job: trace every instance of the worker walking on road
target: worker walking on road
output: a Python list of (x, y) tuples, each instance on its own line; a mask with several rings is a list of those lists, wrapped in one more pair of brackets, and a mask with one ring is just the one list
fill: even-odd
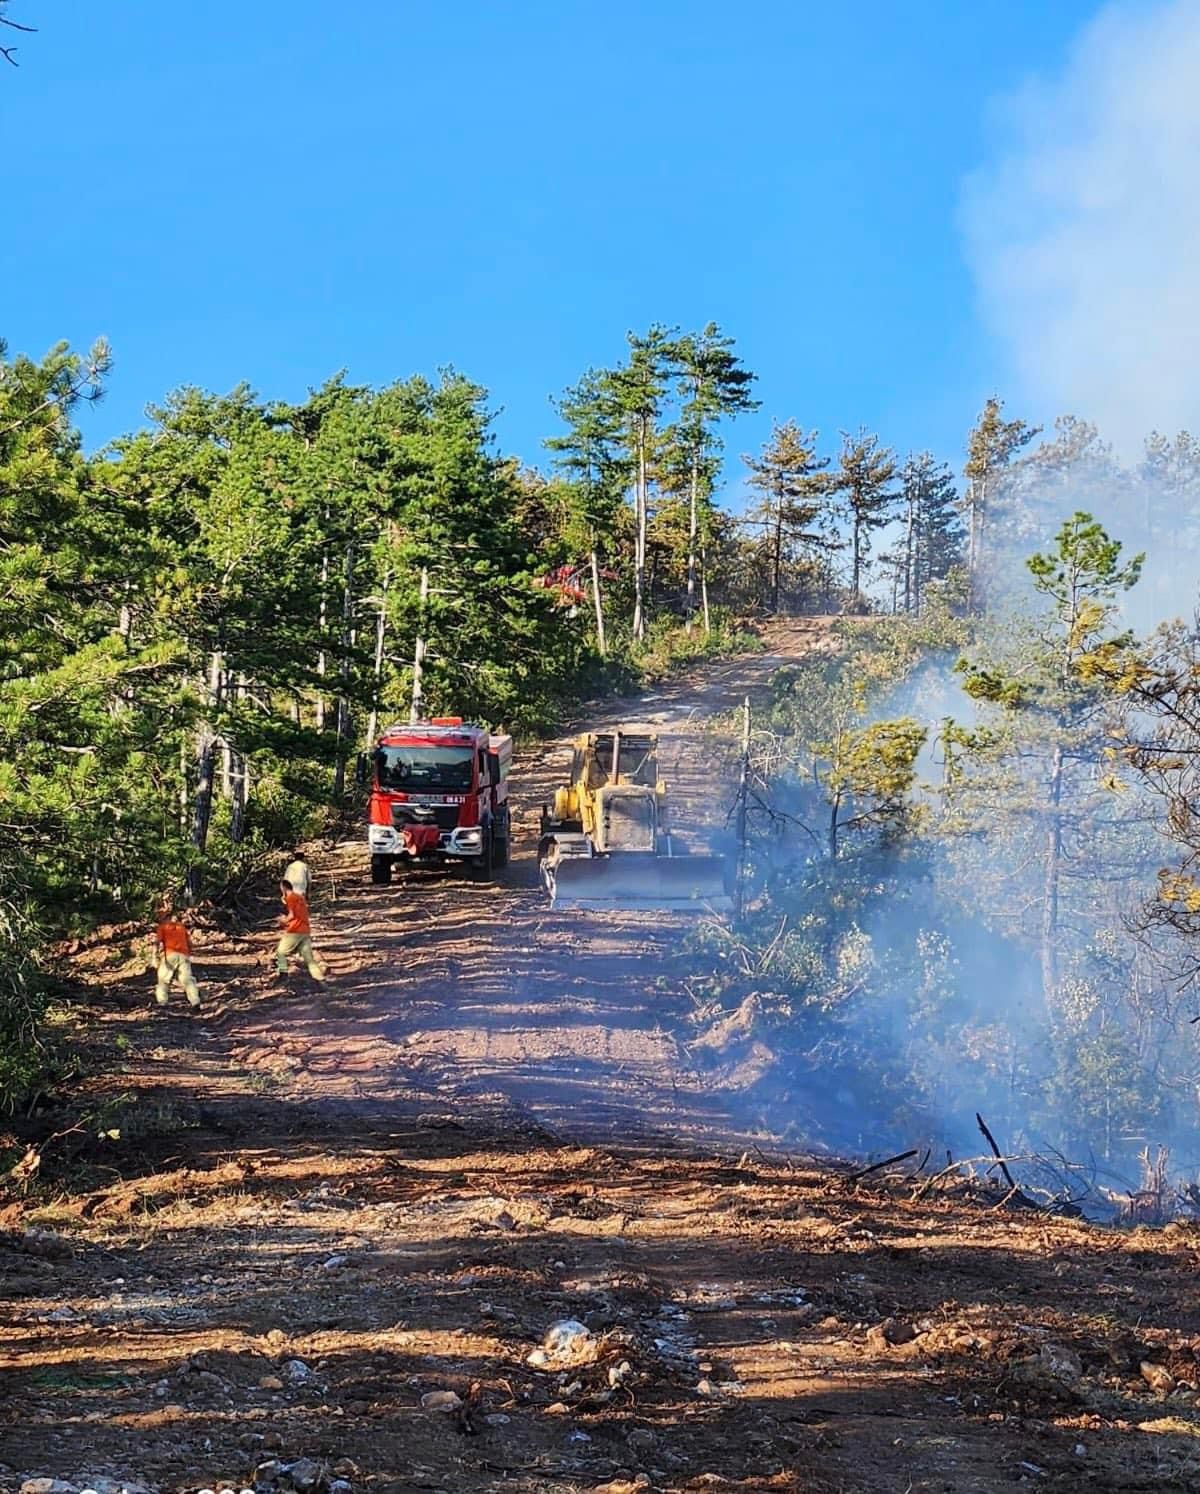
[(192, 948), (189, 931), (179, 918), (172, 904), (168, 902), (162, 905), (155, 935), (156, 950), (158, 959), (157, 968), (156, 1002), (161, 1008), (168, 1005), (170, 985), (177, 980), (182, 987), (190, 1007), (195, 1011), (201, 1004), (199, 989), (193, 974), (191, 963)]
[(310, 879), (310, 870), (303, 852), (299, 850), (292, 850), (290, 854), (290, 862), (283, 874), (284, 879), (291, 885), (292, 890), (307, 900), (309, 895)]
[(280, 884), (285, 913), (280, 920), (285, 929), (276, 949), (276, 970), (279, 977), (286, 977), (289, 960), (294, 954), (303, 960), (312, 979), (322, 983), (325, 978), (325, 971), (318, 961), (312, 946), (310, 917), (306, 898), (294, 888), (289, 879), (283, 879)]

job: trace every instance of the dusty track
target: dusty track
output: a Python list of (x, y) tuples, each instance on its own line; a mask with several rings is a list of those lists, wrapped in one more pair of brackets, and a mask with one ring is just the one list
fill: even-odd
[[(47, 1149), (42, 1179), (11, 1197), (0, 1242), (0, 1286), (7, 1326), (0, 1362), (0, 1490), (39, 1474), (98, 1487), (96, 1474), (172, 1491), (244, 1486), (321, 1488), (340, 1476), (357, 1492), (632, 1489), (638, 1477), (657, 1490), (978, 1491), (1039, 1487), (1129, 1490), (1197, 1487), (1200, 1318), (1193, 1287), (1200, 1231), (1126, 1235), (912, 1198), (898, 1183), (851, 1195), (832, 1172), (744, 1147), (748, 1115), (734, 1075), (720, 1089), (690, 1064), (680, 919), (551, 914), (535, 887), (532, 857), (538, 803), (562, 772), (561, 742), (525, 762), (520, 773), (517, 857), (501, 887), (449, 880), (371, 889), (360, 844), (338, 848), (319, 864), (316, 925), (336, 978), (329, 992), (268, 993), (261, 980), (273, 935), (204, 938), (205, 1016), (148, 1012), (148, 977), (120, 942), (95, 948), (81, 1031), (94, 1067), (82, 1090), (120, 1141), (70, 1136)], [(649, 718), (661, 726), (684, 834), (698, 844), (720, 836), (730, 794), (720, 739), (700, 727), (821, 636), (816, 628), (774, 636), (769, 654), (730, 662), (588, 719)], [(560, 1376), (525, 1363), (547, 1325), (572, 1314), (599, 1336), (599, 1363)], [(479, 1385), (474, 1434), (420, 1403), (423, 1393)], [(1173, 1393), (1154, 1392), (1138, 1365), (1168, 1367)]]

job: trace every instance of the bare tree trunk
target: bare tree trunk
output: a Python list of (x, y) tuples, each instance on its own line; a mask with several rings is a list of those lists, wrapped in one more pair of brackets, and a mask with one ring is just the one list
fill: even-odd
[(350, 650), (353, 642), (355, 544), (352, 539), (346, 548), (343, 572), (343, 596), (339, 672), (339, 692), (336, 704), (336, 752), (333, 791), (335, 799), (341, 799), (345, 790), (345, 744), (350, 736), (351, 724), (351, 711), (349, 697)]
[(707, 637), (711, 632), (711, 624), (707, 578), (707, 547), (701, 547), (701, 589), (702, 609), (704, 632)]
[[(249, 790), (248, 781), (249, 768), (245, 753), (236, 746), (231, 747), (226, 741), (226, 751), (229, 757), (230, 784), (230, 842), (235, 845), (241, 844), (245, 837), (247, 803)], [(244, 676), (239, 675), (233, 687), (236, 700), (240, 701), (244, 694), (246, 682)]]
[(423, 667), (426, 649), (424, 633), (425, 627), (425, 613), (429, 590), (429, 581), (428, 570), (423, 568), (421, 572), (419, 595), (418, 628), (414, 649), (412, 691), (410, 713), (410, 722), (414, 723), (420, 721), (423, 704)]
[[(322, 548), (320, 582), (321, 590), (319, 617), (319, 637), (321, 644), (317, 659), (317, 672), (323, 681), (327, 672), (327, 656), (324, 643), (328, 621), (327, 594), (329, 575), (329, 562), (327, 546)], [(318, 731), (323, 732), (326, 727), (326, 702), (323, 688), (318, 687), (315, 705), (315, 723)], [(327, 507), (325, 513), (326, 528), (328, 526), (329, 512)]]
[(981, 579), (979, 574), (982, 564), (983, 544), (987, 490), (986, 476), (972, 481), (969, 511), (968, 562), (968, 608), (973, 610), (979, 602), (982, 592)]
[(636, 526), (635, 549), (635, 601), (633, 623), (633, 637), (639, 641), (644, 638), (646, 621), (645, 580), (647, 537), (647, 422), (645, 416), (638, 416), (637, 473), (635, 495), (635, 514)]
[(779, 482), (776, 493), (776, 517), (774, 537), (772, 592), (773, 596), (772, 611), (776, 614), (780, 612), (781, 596), (783, 509), (783, 500), (782, 481)]
[(188, 746), (186, 736), (182, 736), (180, 742), (178, 820), (179, 831), (182, 835), (187, 832), (190, 801), (190, 790), (188, 768)]
[(214, 788), (216, 736), (213, 725), (222, 705), (223, 661), (219, 651), (214, 651), (210, 657), (208, 684), (208, 714), (198, 728), (196, 744), (196, 784), (192, 810), (191, 839), (196, 858), (189, 870), (186, 882), (186, 896), (189, 903), (196, 902), (202, 889), (202, 870), (200, 862), (206, 851)]
[(687, 634), (692, 632), (694, 621), (697, 568), (697, 556), (699, 485), (699, 450), (693, 450), (692, 456), (689, 513), (689, 542), (687, 566), (687, 589), (685, 609)]
[(1043, 994), (1048, 1005), (1053, 1001), (1059, 984), (1058, 939), (1060, 888), (1063, 846), (1061, 807), (1063, 781), (1064, 757), (1061, 745), (1056, 744), (1053, 750), (1050, 789), (1050, 822), (1048, 827), (1041, 924), (1041, 963)]
[(909, 494), (904, 551), (904, 568), (903, 587), (904, 607), (905, 615), (915, 611), (913, 603), (915, 516), (916, 499), (914, 494)]
[(386, 607), (390, 581), (390, 572), (384, 576), (376, 620), (376, 630), (373, 666), (373, 683), (372, 702), (364, 736), (365, 750), (369, 751), (375, 743), (378, 731), (379, 705), (385, 648), (387, 614)]
[(596, 537), (593, 530), (590, 554), (590, 563), (598, 649), (602, 658), (606, 657), (606, 637), (598, 552), (596, 545)]
[(860, 591), (860, 585), (862, 561), (861, 552), (861, 526), (856, 512), (852, 520), (852, 575), (851, 590), (852, 600), (857, 601)]

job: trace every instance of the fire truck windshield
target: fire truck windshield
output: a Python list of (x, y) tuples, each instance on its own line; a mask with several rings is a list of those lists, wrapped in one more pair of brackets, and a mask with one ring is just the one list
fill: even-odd
[(439, 746), (405, 746), (381, 746), (374, 754), (380, 788), (414, 792), (466, 792), (471, 789), (474, 752), (471, 747)]

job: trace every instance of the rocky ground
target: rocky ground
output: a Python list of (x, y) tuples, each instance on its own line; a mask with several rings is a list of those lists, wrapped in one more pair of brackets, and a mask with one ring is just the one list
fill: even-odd
[[(852, 1166), (787, 1152), (746, 1102), (748, 1075), (700, 1061), (687, 991), (686, 919), (549, 912), (532, 875), (537, 806), (562, 769), (565, 747), (554, 743), (521, 764), (517, 860), (494, 889), (446, 879), (371, 888), (361, 843), (330, 848), (318, 863), (316, 926), (334, 981), (272, 993), (263, 977), (272, 939), (265, 905), (241, 927), (200, 931), (204, 1014), (151, 1011), (149, 979), (128, 931), (116, 930), (77, 953), (84, 1000), (70, 1018), (86, 1071), (13, 1132), (39, 1148), (8, 1180), (0, 1215), (0, 1489), (44, 1493), (244, 1489), (385, 1494), (413, 1491), (775, 1490), (788, 1491), (1182, 1490), (1200, 1487), (1199, 1226), (1124, 1231), (924, 1193), (905, 1162), (851, 1182)], [(638, 702), (636, 715), (659, 720), (686, 838), (713, 842), (729, 805), (727, 744), (703, 725), (824, 635), (818, 628), (772, 636), (767, 654), (722, 665)]]

